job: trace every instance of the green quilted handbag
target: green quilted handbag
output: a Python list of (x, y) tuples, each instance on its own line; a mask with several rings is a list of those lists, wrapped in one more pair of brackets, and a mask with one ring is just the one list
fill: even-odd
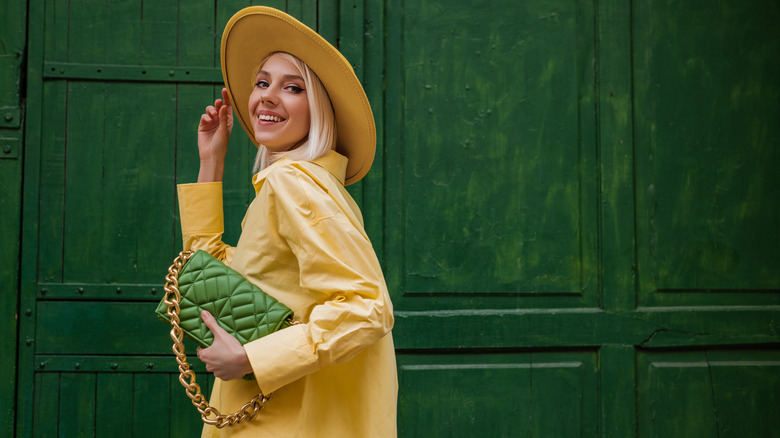
[(221, 327), (240, 341), (242, 345), (293, 324), (293, 311), (264, 292), (237, 272), (204, 251), (187, 251), (181, 252), (170, 267), (166, 276), (165, 295), (155, 311), (159, 319), (172, 326), (170, 335), (174, 343), (173, 348), (179, 367), (180, 375), (179, 379), (205, 423), (219, 427), (232, 426), (244, 420), (252, 420), (272, 396), (260, 393), (233, 415), (223, 415), (214, 408), (209, 406), (202, 394), (184, 354), (183, 334), (190, 338), (203, 348), (210, 346), (214, 339), (212, 334), (203, 322), (200, 315), (202, 310), (207, 310), (213, 315)]

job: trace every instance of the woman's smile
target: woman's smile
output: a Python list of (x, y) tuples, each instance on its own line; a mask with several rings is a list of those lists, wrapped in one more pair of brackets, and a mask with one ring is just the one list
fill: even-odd
[(275, 113), (270, 111), (261, 111), (258, 117), (258, 122), (263, 125), (271, 125), (275, 123), (279, 123), (285, 121), (286, 119)]

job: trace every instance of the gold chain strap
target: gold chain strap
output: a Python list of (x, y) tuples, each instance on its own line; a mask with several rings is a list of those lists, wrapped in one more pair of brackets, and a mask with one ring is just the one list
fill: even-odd
[(195, 251), (187, 250), (181, 252), (170, 267), (166, 276), (165, 293), (163, 301), (168, 306), (167, 314), (170, 318), (172, 327), (170, 334), (173, 341), (173, 351), (176, 357), (180, 374), (179, 381), (184, 387), (187, 395), (199, 412), (204, 423), (216, 426), (218, 428), (235, 425), (245, 420), (249, 421), (253, 420), (273, 394), (266, 396), (261, 392), (244, 405), (239, 411), (229, 415), (223, 415), (215, 408), (210, 406), (201, 392), (200, 386), (196, 382), (194, 371), (190, 369), (184, 350), (183, 339), (183, 331), (179, 325), (180, 321), (179, 317), (181, 296), (178, 287), (178, 275), (181, 268)]

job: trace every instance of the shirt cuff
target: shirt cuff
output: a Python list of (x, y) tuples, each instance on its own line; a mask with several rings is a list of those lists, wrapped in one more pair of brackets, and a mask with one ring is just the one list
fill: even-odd
[(222, 182), (182, 184), (177, 186), (178, 192), (180, 217), (183, 235), (204, 234), (223, 234), (224, 228)]
[(315, 371), (318, 366), (305, 332), (305, 324), (297, 324), (248, 343), (244, 347), (261, 391), (266, 395)]

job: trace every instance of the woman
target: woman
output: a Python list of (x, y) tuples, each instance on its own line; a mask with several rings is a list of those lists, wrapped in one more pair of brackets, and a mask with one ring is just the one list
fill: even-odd
[[(222, 66), (226, 87), (217, 101), (202, 115), (198, 131), (198, 143), (201, 165), (197, 183), (178, 186), (184, 249), (205, 249), (293, 310), (298, 324), (242, 346), (217, 325), (213, 317), (204, 311), (203, 320), (216, 337), (214, 343), (197, 354), (216, 377), (210, 404), (224, 413), (235, 411), (260, 391), (274, 396), (254, 420), (221, 429), (204, 425), (203, 436), (261, 437), (383, 437), (396, 435), (397, 378), (391, 329), (393, 324), (392, 306), (376, 255), (364, 230), (360, 211), (343, 186), (363, 178), (373, 161), (375, 142), (373, 117), (365, 95), (348, 62), (324, 39), (290, 16), (268, 7), (249, 7), (236, 14), (227, 25), (222, 40)], [(235, 248), (220, 241), (223, 230), (221, 182), (226, 149), (233, 122), (233, 109), (249, 137), (258, 145), (257, 173), (252, 180), (257, 195), (245, 214), (241, 236)], [(251, 373), (255, 379), (241, 379)]]

